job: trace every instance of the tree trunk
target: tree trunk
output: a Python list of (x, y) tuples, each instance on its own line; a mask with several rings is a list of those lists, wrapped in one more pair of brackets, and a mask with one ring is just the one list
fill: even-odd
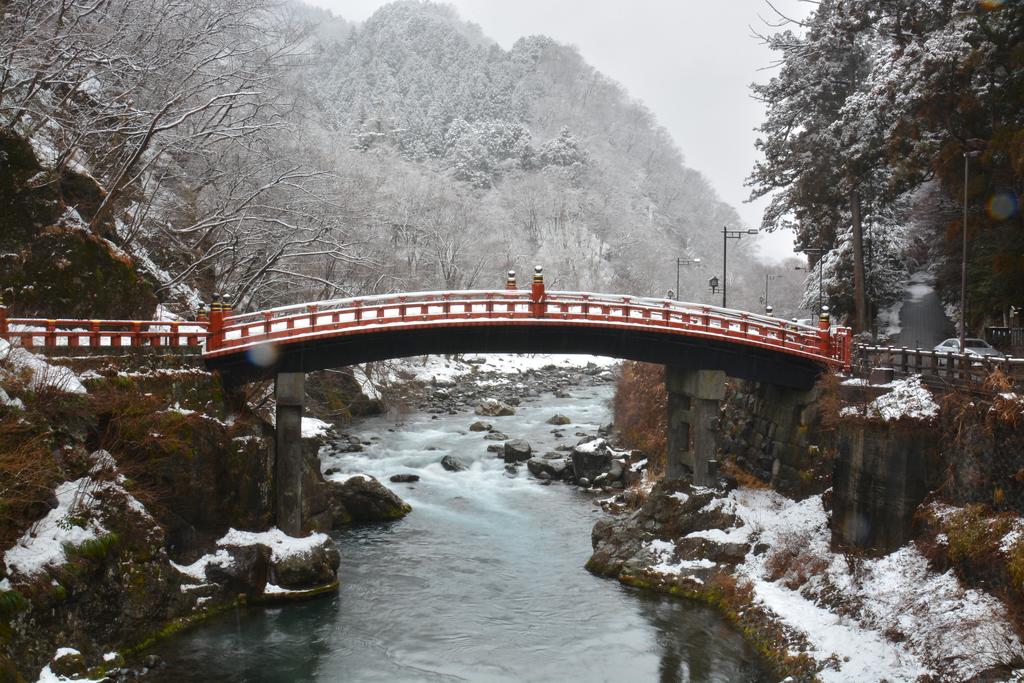
[(867, 329), (867, 314), (865, 298), (865, 280), (863, 236), (859, 190), (855, 185), (850, 193), (850, 203), (852, 223), (852, 231), (854, 262), (853, 266), (854, 276), (855, 318), (854, 332), (858, 333)]

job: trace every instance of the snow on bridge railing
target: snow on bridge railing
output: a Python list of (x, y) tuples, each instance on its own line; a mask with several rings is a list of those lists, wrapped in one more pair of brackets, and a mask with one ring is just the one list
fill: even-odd
[(581, 292), (546, 292), (542, 285), (531, 290), (510, 289), (444, 292), (421, 292), (357, 297), (280, 307), (258, 312), (219, 317), (211, 314), (211, 335), (206, 355), (226, 355), (268, 343), (280, 344), (363, 331), (508, 322), (551, 325), (566, 324), (672, 331), (691, 336), (721, 339), (777, 350), (848, 368), (852, 338), (847, 328), (829, 329), (827, 318), (819, 329), (756, 314), (670, 300)]

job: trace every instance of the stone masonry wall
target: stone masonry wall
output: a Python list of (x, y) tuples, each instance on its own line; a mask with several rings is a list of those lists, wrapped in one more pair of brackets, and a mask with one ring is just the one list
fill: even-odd
[(736, 466), (771, 484), (773, 488), (785, 494), (800, 497), (819, 492), (827, 485), (820, 476), (829, 452), (822, 446), (818, 420), (817, 400), (821, 390), (798, 391), (754, 382), (733, 379), (729, 381), (719, 424), (720, 460), (734, 462)]

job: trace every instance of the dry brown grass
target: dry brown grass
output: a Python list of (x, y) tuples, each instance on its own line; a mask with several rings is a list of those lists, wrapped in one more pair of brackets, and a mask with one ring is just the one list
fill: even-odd
[(50, 451), (48, 438), (33, 425), (12, 414), (0, 417), (0, 548), (9, 548), (29, 525), (47, 513), (55, 484), (59, 478), (59, 469)]
[(813, 577), (822, 574), (828, 564), (827, 559), (813, 552), (807, 535), (802, 533), (791, 533), (779, 539), (768, 555), (765, 565), (769, 572), (769, 580), (774, 581), (784, 578), (784, 585), (792, 590), (797, 590)]
[(614, 421), (617, 430), (629, 446), (643, 451), (648, 457), (648, 466), (652, 474), (664, 474), (667, 449), (667, 395), (664, 366), (630, 361), (623, 364), (613, 401)]
[(770, 489), (771, 487), (769, 483), (762, 480), (753, 474), (742, 468), (737, 465), (734, 460), (729, 459), (721, 462), (720, 467), (723, 474), (735, 480), (740, 487), (755, 489)]

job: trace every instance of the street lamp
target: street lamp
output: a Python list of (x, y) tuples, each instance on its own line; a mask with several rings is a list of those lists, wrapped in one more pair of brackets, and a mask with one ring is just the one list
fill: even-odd
[[(818, 308), (816, 313), (820, 315), (823, 305), (823, 282), (822, 273), (824, 250), (816, 248), (805, 249), (800, 252), (809, 255), (818, 255), (818, 259), (817, 268), (819, 276), (819, 285)], [(800, 266), (796, 266), (794, 270), (808, 272), (808, 268)]]
[(750, 235), (754, 235), (758, 233), (756, 229), (740, 230), (730, 230), (724, 225), (722, 229), (723, 239), (723, 264), (722, 287), (722, 307), (727, 308), (727, 247), (728, 239), (741, 239), (744, 234)]
[(770, 313), (771, 307), (769, 301), (769, 281), (779, 279), (783, 276), (780, 274), (771, 274), (765, 273), (765, 293), (763, 298), (763, 302), (765, 307), (766, 313)]
[(686, 265), (700, 264), (701, 260), (699, 257), (690, 259), (686, 258), (677, 258), (676, 261), (677, 271), (675, 295), (676, 300), (680, 300), (681, 291), (680, 286), (680, 267)]
[(965, 141), (965, 148), (963, 153), (964, 163), (964, 198), (963, 202), (962, 251), (960, 307), (959, 351), (964, 354), (966, 335), (966, 281), (967, 253), (968, 195), (968, 181), (969, 159), (979, 157), (985, 145), (984, 141), (976, 138), (972, 138)]

